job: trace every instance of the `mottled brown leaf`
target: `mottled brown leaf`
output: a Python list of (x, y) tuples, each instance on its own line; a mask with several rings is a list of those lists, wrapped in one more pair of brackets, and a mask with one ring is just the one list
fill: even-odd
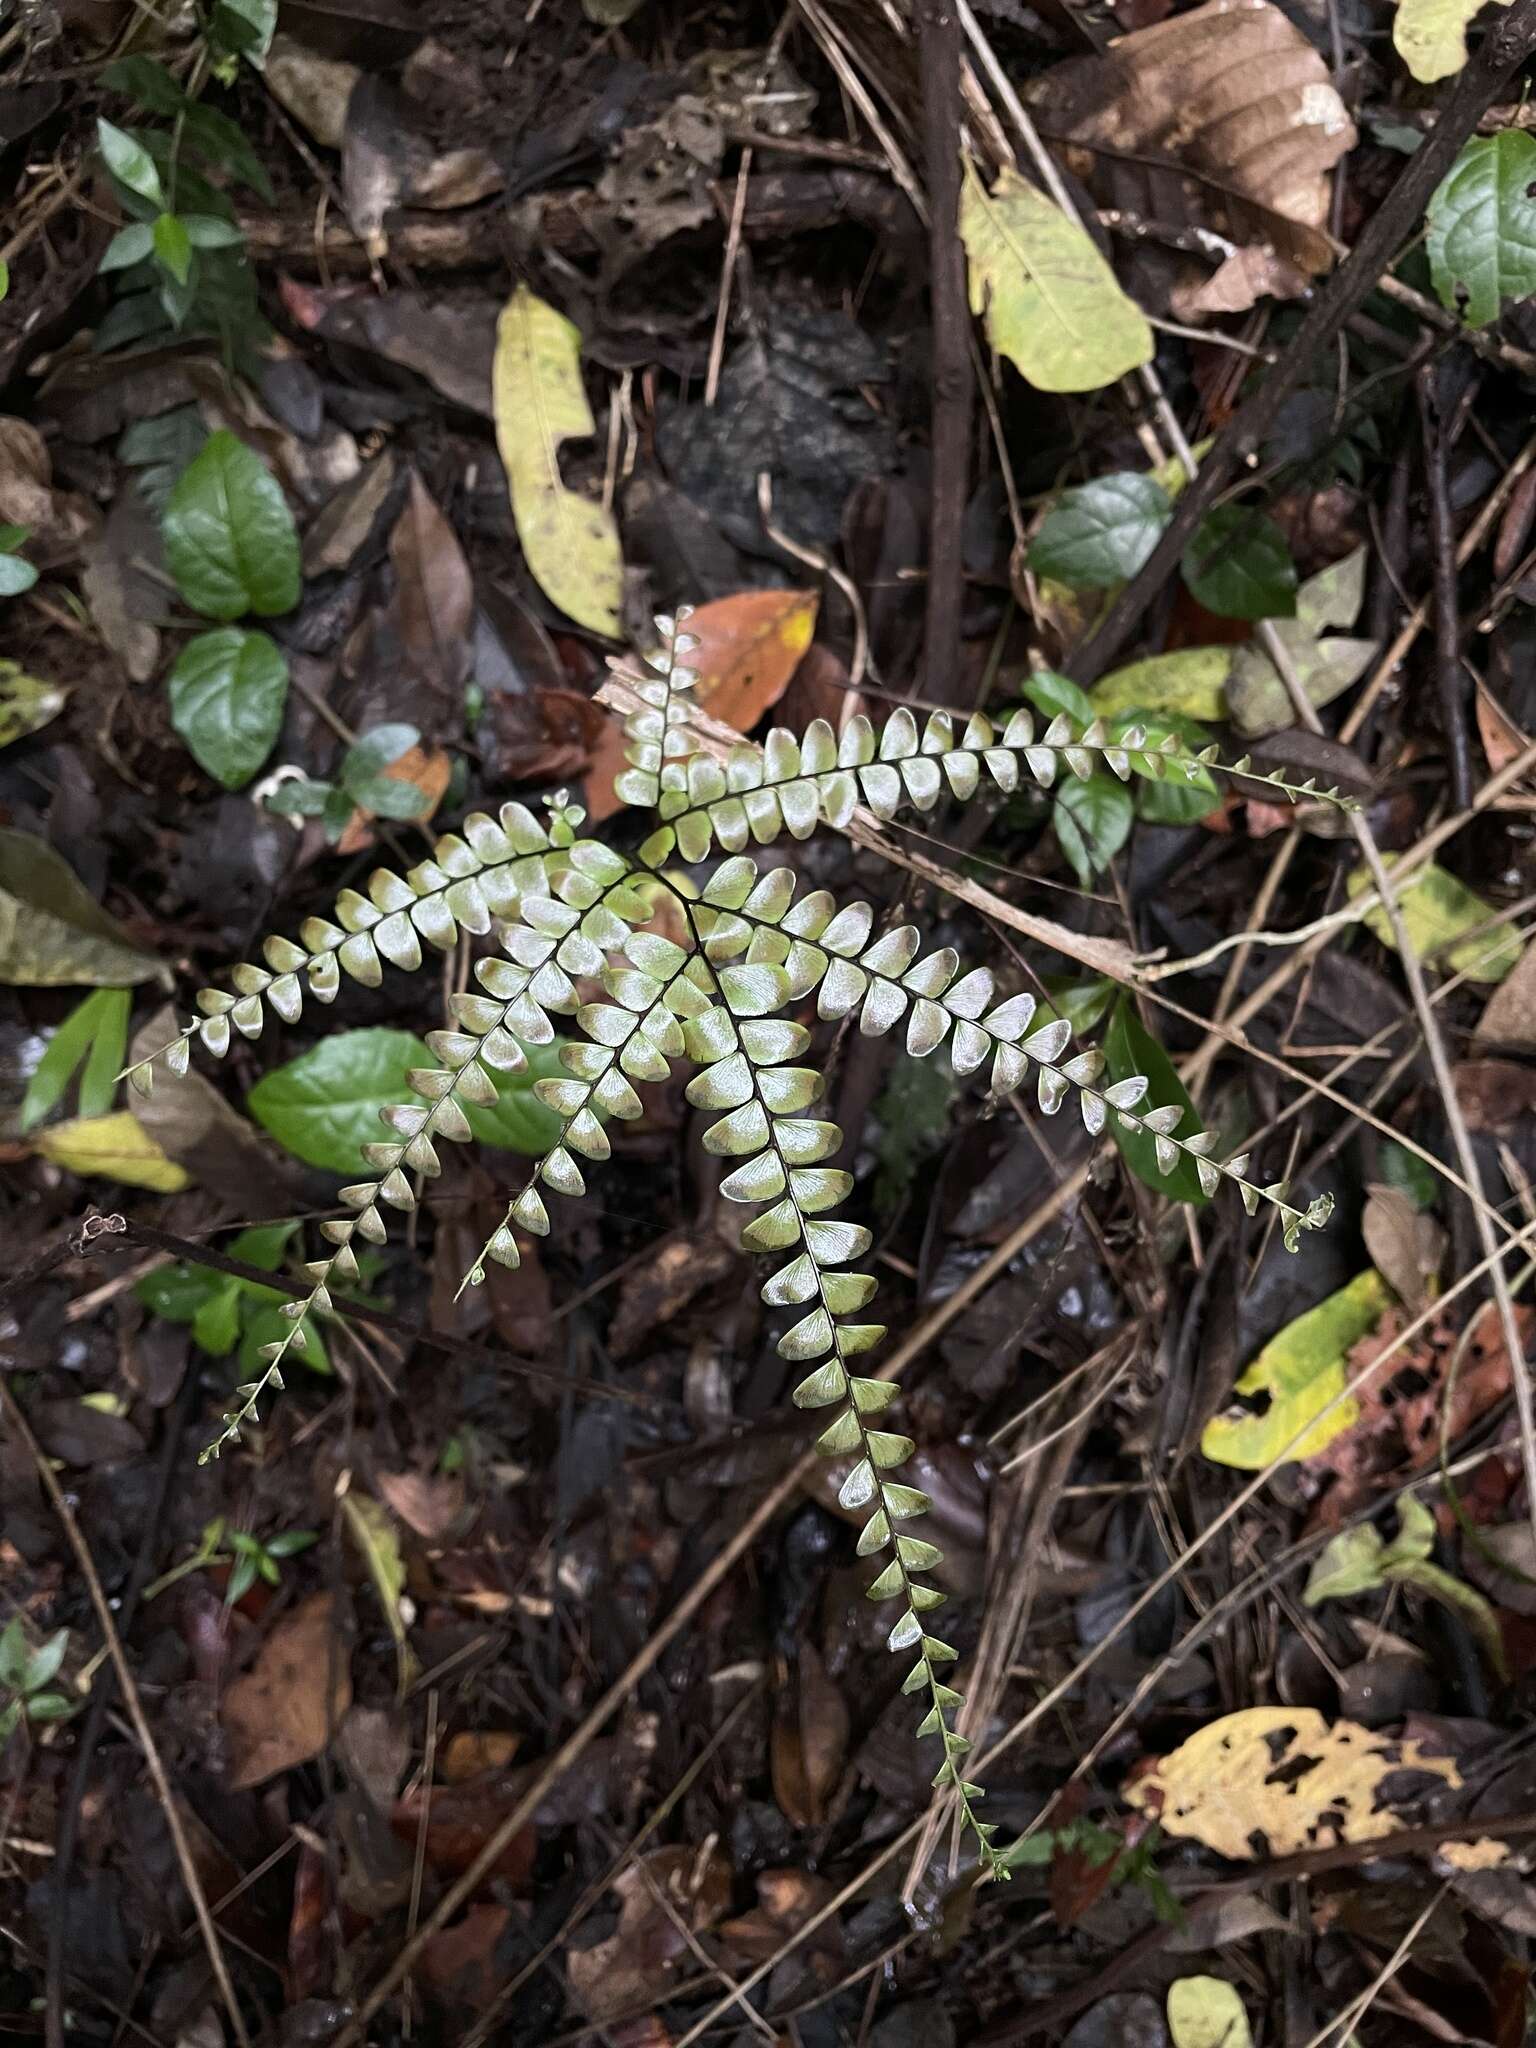
[(1270, 0), (1208, 0), (1208, 4), (1124, 37), (1105, 54), (1059, 64), (1040, 80), (1033, 94), (1048, 134), (1066, 144), (1065, 159), (1101, 202), (1147, 220), (1209, 232), (1216, 272), (1191, 271), (1184, 312), (1242, 310), (1263, 293), (1293, 296), (1334, 261), (1328, 227), (1331, 169), (1358, 138), (1319, 52)]

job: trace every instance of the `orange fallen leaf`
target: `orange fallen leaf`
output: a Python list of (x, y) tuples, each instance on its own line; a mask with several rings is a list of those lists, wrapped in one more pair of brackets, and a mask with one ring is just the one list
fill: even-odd
[[(701, 642), (688, 663), (698, 674), (697, 699), (716, 718), (745, 736), (782, 697), (812, 642), (820, 602), (816, 592), (797, 590), (747, 590), (707, 603), (693, 612), (686, 629)], [(594, 749), (586, 781), (587, 805), (591, 822), (600, 822), (623, 807), (613, 791), (613, 780), (625, 765), (625, 744), (620, 723), (611, 718)]]

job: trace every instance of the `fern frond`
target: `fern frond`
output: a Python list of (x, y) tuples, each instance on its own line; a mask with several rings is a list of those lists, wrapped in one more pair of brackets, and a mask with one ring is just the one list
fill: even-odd
[[(982, 1072), (995, 1095), (1030, 1086), (1048, 1116), (1073, 1096), (1090, 1135), (1118, 1126), (1150, 1137), (1162, 1172), (1190, 1159), (1205, 1193), (1233, 1184), (1251, 1214), (1262, 1201), (1277, 1207), (1287, 1247), (1327, 1218), (1328, 1198), (1298, 1210), (1282, 1185), (1251, 1181), (1246, 1157), (1217, 1161), (1209, 1131), (1178, 1135), (1184, 1109), (1151, 1105), (1144, 1076), (1104, 1084), (1102, 1055), (1070, 1047), (1070, 1028), (1023, 993), (999, 998), (993, 976), (903, 925), (876, 935), (872, 907), (802, 887), (789, 866), (760, 867), (742, 848), (849, 822), (861, 804), (880, 817), (977, 793), (985, 778), (1000, 791), (1107, 768), (1122, 779), (1243, 774), (1289, 797), (1336, 796), (1133, 728), (1117, 735), (1058, 716), (1041, 733), (1023, 709), (999, 727), (979, 713), (965, 723), (898, 710), (880, 730), (856, 717), (839, 737), (819, 719), (800, 738), (776, 729), (762, 746), (726, 744), (693, 700), (686, 613), (659, 621), (655, 653), (611, 664), (630, 704), (619, 794), (657, 817), (635, 863), (581, 831), (585, 816), (557, 793), (544, 826), (520, 803), (469, 819), (402, 878), (384, 869), (337, 899), (335, 922), (317, 917), (232, 971), (233, 992), (205, 988), (186, 1030), (156, 1057), (184, 1072), (194, 1039), (221, 1058), (237, 1033), (258, 1037), (270, 1011), (296, 1022), (306, 994), (333, 1001), (344, 973), (367, 986), (470, 933), (498, 947), (474, 966), (480, 990), (450, 998), (451, 1027), (428, 1034), (433, 1063), (408, 1075), (414, 1099), (381, 1112), (387, 1135), (362, 1148), (371, 1176), (340, 1191), (349, 1214), (321, 1225), (331, 1251), (305, 1268), (311, 1291), (282, 1309), (292, 1327), (263, 1353), (265, 1372), (244, 1386), (207, 1458), (238, 1437), (267, 1391), (281, 1389), (286, 1355), (306, 1348), (306, 1318), (332, 1310), (333, 1290), (358, 1280), (355, 1244), (384, 1242), (387, 1211), (415, 1208), (418, 1182), (440, 1173), (439, 1146), (472, 1136), (466, 1109), (495, 1102), (498, 1076), (527, 1068), (526, 1046), (559, 1043), (563, 1075), (536, 1084), (561, 1127), (464, 1276), (465, 1287), (484, 1280), (487, 1262), (519, 1263), (517, 1232), (548, 1233), (544, 1191), (584, 1194), (583, 1166), (609, 1157), (608, 1120), (640, 1116), (639, 1084), (665, 1080), (680, 1059), (696, 1065), (687, 1098), (715, 1116), (703, 1142), (732, 1165), (721, 1193), (758, 1211), (741, 1230), (742, 1248), (777, 1260), (761, 1294), (768, 1307), (801, 1311), (777, 1343), (785, 1360), (810, 1368), (793, 1392), (799, 1407), (829, 1411), (817, 1448), (847, 1463), (838, 1499), (864, 1519), (858, 1555), (884, 1559), (868, 1594), (902, 1604), (888, 1639), (893, 1652), (916, 1655), (903, 1687), (929, 1700), (919, 1733), (939, 1736), (944, 1754), (934, 1784), (953, 1795), (991, 1874), (1004, 1874), (962, 1764), (969, 1745), (953, 1724), (962, 1695), (940, 1675), (956, 1656), (925, 1620), (945, 1597), (927, 1578), (941, 1553), (906, 1529), (929, 1502), (895, 1477), (914, 1445), (882, 1424), (896, 1386), (853, 1365), (881, 1341), (884, 1326), (859, 1320), (877, 1284), (854, 1266), (870, 1250), (870, 1231), (838, 1216), (852, 1176), (827, 1164), (843, 1142), (838, 1125), (816, 1112), (823, 1078), (801, 1059), (812, 1035), (787, 1009), (814, 1001), (817, 1015), (879, 1037), (903, 1025), (907, 1052), (923, 1058), (947, 1042), (957, 1076)], [(718, 844), (725, 852), (695, 899), (659, 871), (672, 854), (700, 861)], [(658, 888), (679, 907), (687, 943), (653, 930)], [(147, 1093), (152, 1060), (129, 1073)]]
[(251, 1039), (261, 1036), (268, 1006), (285, 1024), (299, 1021), (306, 993), (326, 1005), (336, 998), (343, 973), (368, 988), (381, 985), (385, 964), (411, 971), (422, 963), (422, 941), (442, 952), (452, 948), (461, 932), (488, 935), (496, 918), (516, 918), (524, 894), (550, 887), (550, 861), (571, 839), (571, 829), (557, 817), (546, 830), (524, 804), (509, 801), (500, 808), (499, 821), (480, 813), (466, 819), (461, 833), (438, 838), (431, 857), (401, 876), (381, 867), (370, 877), (367, 896), (348, 888), (336, 898), (336, 923), (317, 917), (304, 921), (297, 942), (275, 934), (263, 943), (264, 966), (246, 961), (229, 970), (235, 993), (209, 986), (195, 998), (202, 1017), (191, 1019), (179, 1037), (126, 1070), (126, 1078), (144, 1096), (151, 1092), (154, 1066), (162, 1060), (173, 1074), (186, 1073), (193, 1039), (217, 1059), (227, 1054), (234, 1030)]

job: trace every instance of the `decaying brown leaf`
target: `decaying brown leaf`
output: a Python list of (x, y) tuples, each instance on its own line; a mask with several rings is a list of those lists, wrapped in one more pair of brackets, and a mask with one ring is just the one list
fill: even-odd
[(814, 592), (791, 590), (742, 591), (697, 608), (687, 628), (701, 643), (689, 660), (699, 675), (698, 696), (713, 716), (745, 735), (781, 699), (810, 643), (816, 621), (819, 600)]
[[(1358, 1419), (1301, 1466), (1304, 1473), (1318, 1482), (1334, 1479), (1318, 1505), (1317, 1521), (1333, 1527), (1390, 1483), (1398, 1483), (1436, 1461), (1450, 1367), (1460, 1341), (1463, 1347), (1446, 1422), (1447, 1439), (1452, 1445), (1508, 1394), (1511, 1382), (1510, 1361), (1501, 1337), (1496, 1305), (1484, 1303), (1461, 1340), (1449, 1320), (1436, 1323), (1412, 1342), (1397, 1349), (1389, 1366), (1357, 1386)], [(1353, 1383), (1399, 1338), (1408, 1314), (1393, 1306), (1370, 1335), (1352, 1347), (1348, 1355), (1348, 1375)], [(1536, 1326), (1536, 1309), (1520, 1305), (1515, 1314), (1524, 1342)]]
[(1415, 1789), (1392, 1784), (1399, 1774), (1416, 1773), (1457, 1790), (1462, 1778), (1451, 1759), (1427, 1754), (1418, 1740), (1395, 1738), (1343, 1719), (1330, 1724), (1313, 1708), (1255, 1707), (1218, 1718), (1154, 1765), (1126, 1791), (1129, 1803), (1156, 1816), (1166, 1833), (1198, 1842), (1237, 1862), (1278, 1857), (1340, 1842), (1362, 1842), (1386, 1837), (1405, 1824), (1389, 1802)]
[(1536, 944), (1530, 944), (1526, 949), (1519, 963), (1494, 991), (1477, 1026), (1473, 1041), (1476, 1047), (1501, 1045), (1513, 1048), (1536, 1049)]
[(222, 1718), (232, 1751), (232, 1787), (244, 1790), (318, 1755), (352, 1702), (347, 1644), (336, 1639), (339, 1617), (331, 1595), (323, 1591), (312, 1596), (283, 1618), (263, 1645), (252, 1668), (232, 1683), (223, 1699)]
[(796, 1827), (819, 1827), (827, 1817), (827, 1806), (841, 1776), (846, 1755), (850, 1721), (847, 1705), (814, 1646), (808, 1641), (800, 1646), (795, 1673), (778, 1703), (773, 1724), (771, 1758), (774, 1789), (780, 1808)]
[(609, 1349), (615, 1358), (629, 1357), (654, 1330), (672, 1320), (702, 1291), (719, 1283), (736, 1266), (738, 1253), (719, 1236), (704, 1234), (674, 1238), (660, 1245), (653, 1254), (624, 1277), (608, 1339)]
[(729, 1907), (732, 1881), (731, 1867), (721, 1855), (677, 1846), (654, 1850), (622, 1870), (613, 1887), (622, 1900), (617, 1931), (588, 1948), (568, 1950), (565, 1965), (572, 1992), (595, 2024), (664, 1999), (683, 1966), (694, 1958), (689, 1938), (717, 1924)]
[(1055, 66), (1036, 86), (1034, 98), (1049, 137), (1066, 145), (1065, 159), (1101, 202), (1145, 222), (1164, 223), (1211, 237), (1209, 251), (1220, 260), (1214, 275), (1193, 271), (1175, 287), (1170, 301), (1181, 317), (1244, 309), (1262, 295), (1295, 296), (1334, 261), (1328, 222), (1331, 167), (1355, 145), (1356, 131), (1319, 53), (1271, 0), (1209, 0), (1207, 5), (1121, 38), (1108, 53)]

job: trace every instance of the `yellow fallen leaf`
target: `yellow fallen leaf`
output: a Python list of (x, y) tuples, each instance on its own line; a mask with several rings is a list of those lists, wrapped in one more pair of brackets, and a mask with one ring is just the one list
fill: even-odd
[[(1461, 71), (1467, 60), (1466, 27), (1480, 11), (1483, 0), (1400, 0), (1394, 23), (1393, 42), (1411, 74), (1419, 83), (1430, 84)], [(1496, 4), (1508, 5), (1510, 0), (1496, 0)]]
[[(1420, 960), (1434, 960), (1478, 983), (1502, 982), (1520, 961), (1523, 941), (1516, 925), (1498, 916), (1492, 906), (1440, 865), (1429, 861), (1414, 872), (1398, 891), (1401, 914), (1410, 941)], [(1393, 931), (1384, 909), (1379, 905), (1366, 914), (1365, 924), (1386, 946), (1395, 947)], [(1363, 865), (1352, 872), (1346, 884), (1350, 900), (1369, 886), (1369, 873)], [(1396, 857), (1388, 856), (1385, 863), (1390, 873)]]
[(97, 1117), (72, 1120), (40, 1130), (33, 1141), (36, 1151), (54, 1164), (81, 1176), (97, 1175), (163, 1193), (177, 1192), (190, 1184), (189, 1174), (162, 1151), (131, 1111), (120, 1111)]
[(513, 515), (528, 568), (548, 598), (576, 622), (610, 638), (619, 636), (624, 571), (619, 536), (612, 514), (595, 501), (566, 487), (560, 471), (560, 447), (566, 440), (593, 435), (594, 423), (580, 375), (580, 335), (573, 324), (521, 284), (499, 317), (493, 369), (493, 403), (498, 445), (508, 479)]
[(1258, 1354), (1234, 1385), (1236, 1395), (1269, 1397), (1262, 1412), (1215, 1416), (1207, 1425), (1200, 1441), (1203, 1454), (1214, 1462), (1246, 1470), (1262, 1470), (1284, 1452), (1288, 1462), (1312, 1457), (1359, 1419), (1358, 1403), (1347, 1397), (1287, 1452), (1286, 1446), (1347, 1387), (1347, 1355), (1352, 1346), (1374, 1329), (1395, 1298), (1377, 1270), (1369, 1269), (1282, 1329)]
[(1207, 723), (1225, 717), (1225, 686), (1235, 650), (1229, 646), (1187, 648), (1135, 662), (1104, 677), (1089, 693), (1096, 712), (1103, 716), (1138, 710), (1151, 714), (1177, 714)]
[(1168, 2026), (1174, 2048), (1252, 2048), (1252, 2035), (1243, 2003), (1233, 1984), (1211, 1976), (1193, 1976), (1177, 1980), (1169, 1989), (1167, 2000)]
[(68, 693), (59, 685), (42, 681), (26, 673), (14, 660), (0, 660), (0, 748), (38, 729), (56, 716), (63, 707)]
[(1016, 172), (1005, 166), (990, 195), (967, 159), (960, 208), (960, 231), (967, 252), (971, 310), (985, 316), (989, 340), (1038, 390), (1081, 393), (1101, 388), (1153, 357), (1153, 337), (1145, 317), (1119, 285), (1110, 266), (1085, 231)]
[(1258, 1706), (1218, 1718), (1186, 1741), (1127, 1789), (1128, 1803), (1155, 1816), (1166, 1834), (1199, 1842), (1216, 1853), (1237, 1861), (1275, 1858), (1327, 1846), (1381, 1839), (1405, 1825), (1393, 1810), (1379, 1803), (1384, 1784), (1401, 1772), (1416, 1771), (1439, 1778), (1454, 1791), (1463, 1783), (1453, 1761), (1426, 1753), (1417, 1739), (1400, 1739), (1344, 1719), (1329, 1724), (1315, 1708)]

